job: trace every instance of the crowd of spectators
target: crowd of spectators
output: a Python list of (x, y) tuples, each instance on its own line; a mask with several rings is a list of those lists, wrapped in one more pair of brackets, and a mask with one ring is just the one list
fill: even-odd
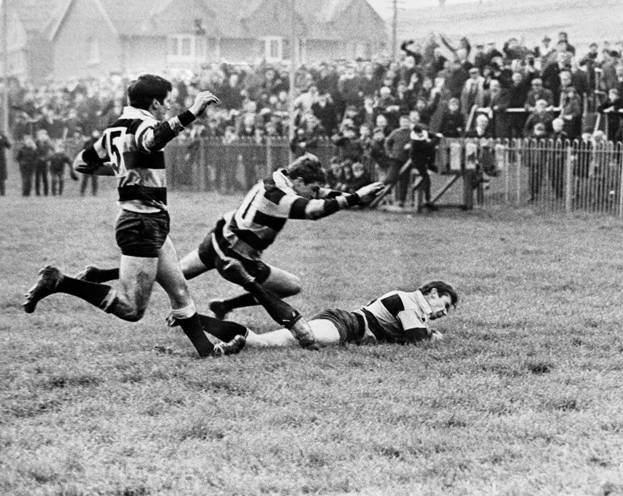
[[(529, 47), (512, 38), (502, 45), (473, 43), (465, 37), (455, 43), (441, 35), (432, 36), (426, 43), (403, 42), (397, 61), (382, 53), (369, 60), (344, 60), (299, 66), (294, 76), (295, 120), (290, 124), (288, 115), (289, 67), (281, 64), (207, 64), (198, 72), (166, 74), (174, 83), (172, 113), (186, 107), (196, 92), (207, 87), (219, 96), (222, 105), (211, 109), (181, 139), (218, 138), (227, 144), (246, 138), (263, 144), (268, 138), (288, 138), (293, 154), (312, 152), (322, 140), (331, 139), (337, 150), (330, 174), (338, 188), (352, 189), (368, 178), (369, 168), (359, 166), (373, 162), (384, 172), (407, 156), (388, 136), (403, 125), (448, 137), (471, 136), (501, 138), (546, 137), (581, 138), (586, 109), (604, 112), (603, 126), (609, 140), (622, 140), (622, 130), (619, 109), (623, 107), (623, 77), (622, 44), (591, 44), (586, 53), (578, 53), (563, 31), (554, 42), (546, 35), (538, 45)], [(119, 115), (124, 104), (124, 91), (130, 78), (116, 75), (103, 80), (74, 81), (36, 86), (11, 81), (10, 88), (12, 142), (18, 143), (13, 149), (23, 175), (23, 195), (29, 195), (34, 177), (36, 194), (48, 193), (48, 173), (56, 153), (52, 194), (61, 194), (66, 161), (57, 156), (64, 153), (57, 145), (65, 140), (84, 141), (93, 138)]]

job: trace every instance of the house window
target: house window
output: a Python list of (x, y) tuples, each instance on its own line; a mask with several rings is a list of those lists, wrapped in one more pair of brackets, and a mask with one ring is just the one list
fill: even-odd
[(201, 36), (184, 34), (170, 36), (168, 39), (168, 47), (167, 58), (168, 62), (177, 63), (194, 63), (203, 61), (206, 52), (205, 48), (206, 42), (205, 36)]
[(92, 37), (88, 37), (88, 55), (89, 53), (88, 62), (90, 64), (100, 64), (100, 52), (99, 39)]
[(263, 37), (264, 47), (264, 56), (267, 61), (283, 60), (283, 39), (280, 37)]

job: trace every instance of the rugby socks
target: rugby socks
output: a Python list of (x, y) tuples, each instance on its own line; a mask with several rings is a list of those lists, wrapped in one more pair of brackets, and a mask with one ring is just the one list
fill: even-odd
[(245, 289), (251, 293), (247, 296), (253, 296), (265, 309), (274, 320), (283, 327), (290, 328), (302, 315), (290, 305), (266, 289), (254, 280), (244, 284)]
[(232, 340), (238, 335), (246, 336), (247, 332), (246, 326), (230, 321), (223, 321), (206, 315), (198, 314), (202, 327), (205, 332), (209, 333), (222, 341), (227, 342)]
[(206, 357), (211, 355), (214, 349), (214, 347), (205, 334), (203, 330), (199, 314), (195, 313), (189, 318), (178, 318), (177, 320), (185, 333), (192, 343), (201, 357)]
[(77, 279), (67, 276), (63, 276), (56, 288), (56, 292), (66, 293), (79, 298), (95, 306), (107, 311), (113, 302), (115, 292), (110, 286)]
[(202, 324), (193, 301), (185, 307), (173, 309), (170, 314), (171, 318), (176, 320), (182, 328), (184, 332), (190, 340), (200, 356), (205, 357), (213, 353), (214, 347), (203, 331)]
[(101, 269), (94, 266), (89, 266), (80, 277), (81, 279), (92, 282), (96, 282), (100, 283), (119, 279), (119, 268), (107, 269)]
[(98, 269), (97, 276), (97, 282), (105, 282), (119, 279), (119, 268), (114, 268), (112, 269)]
[(244, 294), (222, 301), (223, 306), (225, 311), (228, 312), (234, 309), (239, 308), (253, 306), (258, 305), (258, 301), (252, 294), (248, 293), (244, 293)]

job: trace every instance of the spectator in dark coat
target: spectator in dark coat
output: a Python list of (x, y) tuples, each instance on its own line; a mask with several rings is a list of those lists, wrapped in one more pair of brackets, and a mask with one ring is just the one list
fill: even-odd
[(430, 203), (431, 197), (431, 182), (428, 170), (436, 170), (435, 163), (435, 148), (437, 140), (436, 137), (429, 135), (428, 131), (419, 125), (414, 126), (410, 135), (410, 158), (413, 166), (419, 173), (422, 180), (420, 187), (423, 189), (425, 201), (425, 207), (433, 210), (437, 208)]
[(322, 126), (328, 134), (332, 134), (336, 132), (338, 127), (337, 114), (337, 109), (331, 100), (328, 93), (319, 94), (318, 101), (313, 103), (311, 107), (312, 112), (320, 122)]
[(49, 179), (48, 175), (49, 171), (49, 159), (53, 151), (53, 145), (47, 133), (44, 129), (40, 129), (37, 133), (36, 145), (37, 153), (37, 157), (35, 169), (35, 193), (38, 197), (42, 193), (47, 197), (49, 190)]
[(618, 112), (623, 108), (623, 101), (620, 96), (619, 90), (617, 88), (613, 88), (608, 91), (608, 99), (598, 107), (597, 111), (601, 113), (605, 113), (604, 117), (607, 121), (607, 139), (611, 141), (616, 141), (618, 137), (621, 126), (621, 118), (623, 114)]
[(564, 190), (564, 169), (567, 156), (567, 151), (566, 151), (568, 136), (563, 130), (564, 124), (563, 119), (557, 118), (552, 121), (553, 131), (549, 138), (553, 141), (554, 150), (551, 153), (551, 171), (550, 176), (551, 182), (556, 198), (562, 199)]
[(411, 139), (411, 121), (408, 115), (402, 115), (399, 120), (399, 127), (391, 132), (385, 142), (385, 151), (392, 161), (390, 169), (385, 180), (385, 184), (396, 184), (396, 198), (398, 207), (403, 207), (407, 195), (410, 178), (410, 168), (401, 174), (400, 171), (409, 158), (409, 146)]
[[(529, 187), (530, 197), (528, 201), (532, 202), (537, 199), (547, 167), (548, 151), (546, 147), (537, 143), (533, 146), (528, 146), (526, 153), (526, 160), (529, 170)], [(537, 122), (527, 136), (535, 140), (541, 140), (547, 137), (546, 127), (543, 123)]]
[(465, 120), (463, 114), (460, 112), (458, 99), (453, 98), (448, 101), (447, 107), (442, 114), (439, 131), (444, 137), (451, 138), (460, 138), (465, 130)]
[(490, 84), (489, 94), (485, 99), (486, 102), (484, 107), (488, 109), (489, 116), (492, 122), (493, 134), (495, 138), (509, 138), (509, 120), (506, 111), (509, 105), (509, 95), (507, 90), (502, 88), (500, 84), (497, 80), (492, 80)]
[[(527, 97), (528, 89), (528, 81), (524, 78), (522, 74), (518, 72), (514, 72), (512, 76), (512, 83), (508, 90), (509, 96), (509, 108), (516, 109), (523, 109)], [(523, 127), (526, 120), (525, 112), (514, 112), (508, 115), (509, 127), (509, 138), (521, 138), (523, 134)]]
[(30, 196), (34, 174), (38, 157), (36, 144), (30, 135), (25, 135), (16, 155), (16, 159), (18, 163), (22, 180), (22, 196)]
[(531, 88), (528, 92), (527, 97), (525, 103), (525, 109), (529, 112), (533, 111), (537, 101), (542, 99), (546, 101), (548, 107), (555, 105), (553, 94), (549, 89), (543, 87), (543, 83), (541, 78), (534, 78), (531, 82)]
[(5, 185), (6, 180), (8, 176), (7, 171), (7, 162), (5, 149), (11, 148), (11, 144), (8, 138), (4, 134), (0, 132), (0, 196), (4, 196), (6, 194)]
[(49, 159), (49, 166), (51, 178), (51, 192), (53, 196), (57, 194), (60, 196), (63, 194), (64, 184), (65, 166), (68, 166), (71, 179), (77, 181), (79, 176), (73, 171), (72, 162), (68, 155), (65, 152), (64, 145), (59, 144)]
[(537, 123), (543, 124), (548, 135), (552, 130), (552, 123), (553, 117), (547, 109), (548, 108), (546, 100), (538, 100), (533, 112), (527, 118), (523, 131), (523, 136), (527, 138), (531, 136)]

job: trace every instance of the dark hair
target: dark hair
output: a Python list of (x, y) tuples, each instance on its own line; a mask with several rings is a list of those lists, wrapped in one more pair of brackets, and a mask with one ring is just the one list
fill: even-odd
[(140, 75), (136, 80), (132, 82), (128, 88), (127, 93), (130, 106), (141, 109), (148, 110), (154, 99), (162, 104), (167, 95), (172, 89), (171, 83), (167, 80), (159, 76), (150, 74)]
[(425, 284), (418, 288), (421, 293), (425, 295), (429, 294), (433, 289), (436, 289), (439, 295), (442, 296), (446, 295), (450, 297), (452, 306), (456, 307), (459, 298), (457, 293), (453, 287), (447, 283), (442, 281), (432, 281)]
[(289, 177), (295, 179), (300, 176), (306, 185), (307, 184), (314, 182), (324, 183), (326, 179), (324, 170), (320, 161), (317, 156), (308, 153), (298, 158), (288, 166), (287, 171)]

